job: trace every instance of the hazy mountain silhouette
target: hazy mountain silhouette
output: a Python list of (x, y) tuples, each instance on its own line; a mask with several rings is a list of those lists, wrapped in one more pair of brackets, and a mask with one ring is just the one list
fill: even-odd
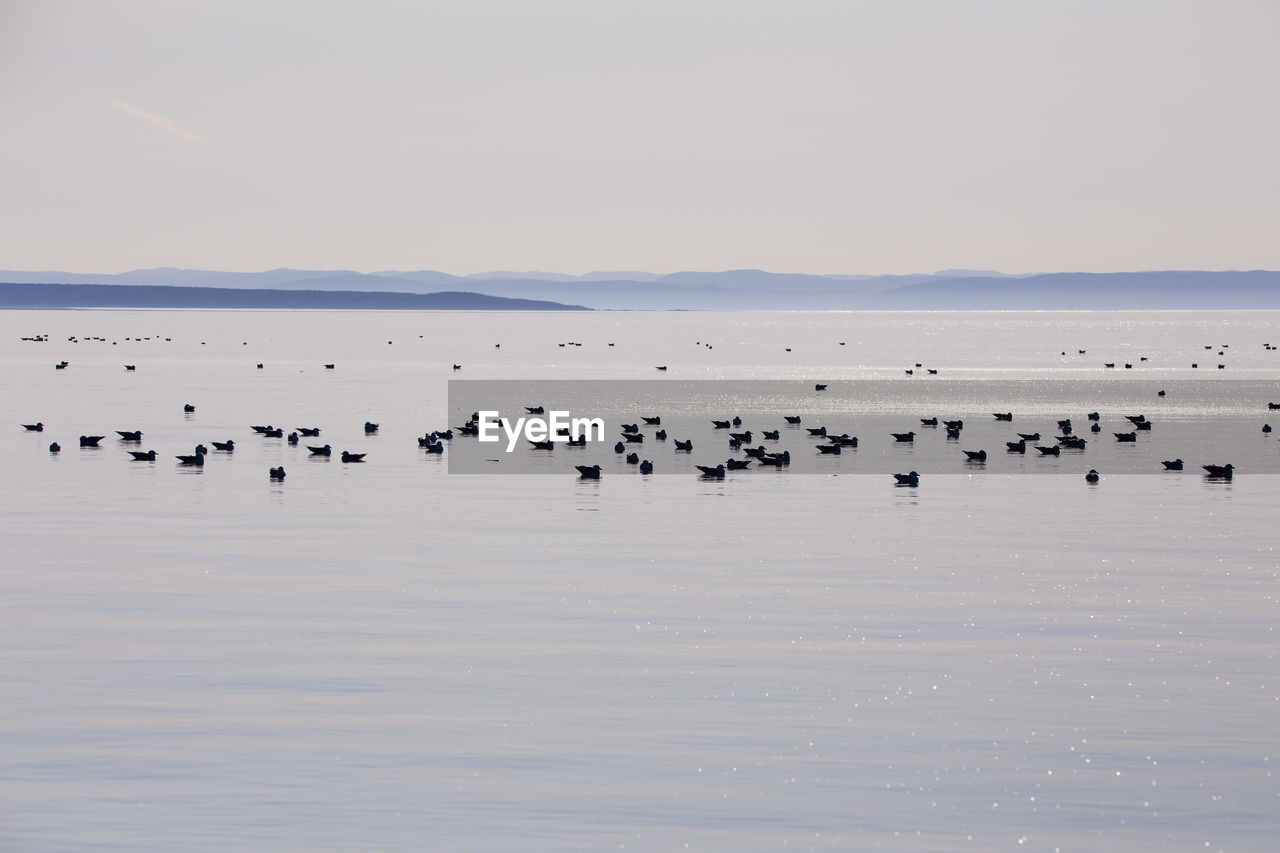
[(0, 271), (0, 282), (164, 286), (319, 293), (340, 291), (350, 293), (419, 295), (450, 292), (605, 309), (638, 310), (824, 310), (889, 309), (972, 310), (1280, 308), (1280, 273), (1265, 271), (1171, 271), (1010, 275), (964, 270), (944, 270), (930, 274), (886, 275), (822, 275), (775, 273), (752, 269), (717, 272), (686, 271), (662, 275), (644, 272), (594, 272), (576, 276), (558, 273), (497, 271), (461, 276), (430, 270), (363, 273), (347, 270), (277, 269), (251, 273), (159, 268), (108, 275), (55, 272)]
[(0, 309), (114, 308), (296, 309), (389, 310), (590, 310), (583, 307), (545, 301), (510, 299), (474, 293), (450, 291), (425, 294), (323, 290), (240, 289), (230, 288), (84, 284), (0, 283)]

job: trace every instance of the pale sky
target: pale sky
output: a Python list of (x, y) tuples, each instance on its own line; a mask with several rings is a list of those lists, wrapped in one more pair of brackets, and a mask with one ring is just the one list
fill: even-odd
[(462, 274), (493, 269), (560, 271), (762, 268), (786, 273), (908, 273), (957, 267), (1019, 271), (1280, 268), (1280, 2), (1273, 0), (1038, 2), (663, 0), (372, 0), (360, 1), (0, 0), (0, 268), (116, 272), (139, 267), (433, 269)]

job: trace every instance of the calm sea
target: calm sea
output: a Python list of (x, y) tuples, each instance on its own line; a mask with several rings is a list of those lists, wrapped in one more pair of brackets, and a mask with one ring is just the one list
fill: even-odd
[[(1280, 414), (1253, 405), (1280, 396), (1279, 312), (1115, 313), (371, 313), (0, 311), (0, 396), (9, 426), (0, 428), (0, 849), (17, 851), (616, 850), (1274, 850), (1280, 807), (1280, 556), (1276, 525), (1280, 460)], [(917, 363), (949, 380), (1182, 383), (1181, 416), (1227, 412), (1235, 431), (1220, 456), (1202, 441), (1184, 473), (1028, 476), (998, 470), (926, 476), (917, 488), (897, 488), (884, 472), (728, 477), (609, 475), (596, 482), (561, 476), (462, 476), (417, 448), (414, 436), (449, 425), (448, 379), (655, 379), (657, 364), (673, 379), (899, 380)], [(250, 432), (250, 424), (323, 427), (320, 442), (368, 456), (349, 466)], [(226, 438), (237, 446), (195, 470), (172, 456)], [(159, 461), (132, 463), (114, 431), (136, 429)], [(1205, 479), (1198, 465), (1231, 462), (1241, 470), (1231, 482)], [(81, 434), (108, 436), (97, 450), (77, 447)], [(269, 483), (266, 469), (281, 463), (288, 480)]]

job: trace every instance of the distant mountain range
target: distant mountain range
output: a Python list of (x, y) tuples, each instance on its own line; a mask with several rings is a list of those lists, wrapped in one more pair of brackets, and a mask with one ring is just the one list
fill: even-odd
[[(57, 298), (111, 299), (93, 306), (156, 307), (156, 299), (205, 300), (203, 307), (393, 307), (529, 310), (559, 310), (567, 307), (627, 310), (975, 310), (1226, 309), (1280, 309), (1280, 271), (1172, 271), (1007, 275), (993, 271), (945, 270), (929, 274), (891, 275), (808, 275), (745, 270), (660, 274), (630, 271), (568, 275), (559, 273), (498, 271), (459, 276), (431, 270), (361, 273), (353, 271), (279, 269), (250, 273), (162, 268), (112, 274), (0, 271), (0, 282), (14, 284), (111, 285), (112, 291), (62, 290)], [(239, 296), (144, 293), (138, 286), (174, 290), (214, 289), (235, 291)], [(13, 304), (13, 299), (35, 299), (31, 292), (0, 288), (0, 307), (33, 307)]]

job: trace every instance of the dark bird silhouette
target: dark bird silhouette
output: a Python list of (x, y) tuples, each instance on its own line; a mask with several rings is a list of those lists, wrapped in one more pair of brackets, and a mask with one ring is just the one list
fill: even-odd
[(1209, 477), (1215, 478), (1232, 479), (1234, 468), (1233, 464), (1228, 463), (1224, 466), (1208, 464), (1202, 466)]
[(274, 426), (270, 425), (251, 425), (251, 430), (259, 434), (264, 435), (274, 431)]
[(837, 455), (841, 454), (841, 445), (834, 444), (832, 445), (818, 445), (816, 448), (820, 454)]
[(823, 427), (813, 428), (806, 428), (808, 433), (813, 436), (826, 436), (827, 432), (827, 429), (824, 425)]
[(985, 462), (987, 458), (987, 453), (984, 449), (977, 451), (964, 451), (968, 461), (981, 462)]
[(1151, 431), (1153, 427), (1152, 421), (1144, 421), (1134, 424), (1136, 431)]
[(753, 439), (752, 431), (749, 430), (741, 433), (730, 433), (731, 437), (743, 443), (751, 443)]
[(919, 473), (912, 471), (906, 474), (897, 473), (893, 474), (897, 485), (906, 486), (918, 486), (919, 482)]
[(1095, 433), (1099, 433), (1101, 431), (1101, 427), (1099, 423), (1093, 423), (1090, 428), (1091, 432)]
[(964, 425), (963, 420), (958, 419), (956, 420), (944, 420), (943, 423), (946, 428), (956, 430), (962, 429)]
[(1036, 446), (1037, 451), (1043, 455), (1059, 456), (1061, 450), (1060, 446), (1055, 445), (1050, 447), (1040, 446)]
[(324, 364), (324, 368), (327, 369), (331, 370), (335, 369), (335, 364), (331, 363)]
[(64, 360), (54, 365), (56, 370), (62, 370), (66, 368), (70, 363)]
[(828, 440), (837, 445), (843, 447), (852, 447), (856, 448), (858, 445), (858, 438), (855, 436), (851, 436), (846, 433), (838, 436), (834, 436), (830, 435), (826, 436)]
[(1114, 433), (1117, 442), (1136, 442), (1137, 437), (1135, 432), (1131, 432), (1127, 433)]
[(320, 435), (321, 429), (319, 428), (304, 428), (300, 427), (296, 429), (300, 436), (311, 437), (315, 437)]
[(913, 376), (914, 374), (914, 370), (912, 369), (905, 369), (904, 373), (908, 376)]
[(294, 446), (299, 443), (299, 436), (297, 432), (290, 432), (287, 437), (287, 441), (289, 445)]
[(549, 451), (554, 450), (554, 442), (550, 440), (546, 440), (542, 441), (533, 441), (529, 442), (534, 450), (545, 450)]
[(741, 418), (735, 415), (731, 422), (733, 427), (736, 428), (741, 426), (742, 422)]
[(282, 481), (285, 479), (286, 473), (283, 466), (273, 467), (269, 469), (269, 479), (275, 481)]
[(728, 429), (732, 426), (731, 421), (727, 420), (716, 420), (712, 419), (713, 428), (718, 429)]
[(79, 437), (79, 447), (97, 447), (100, 440), (105, 436), (87, 436), (83, 435)]
[(714, 467), (696, 465), (702, 476), (714, 478), (722, 478), (725, 474), (725, 467), (722, 463)]
[(124, 367), (126, 371), (135, 371), (136, 369), (136, 365), (132, 365), (126, 364)]
[(641, 419), (646, 425), (661, 425), (661, 416), (650, 417), (646, 417), (642, 416)]
[(626, 452), (625, 442), (619, 441), (614, 446), (614, 452), (620, 454)]
[(601, 467), (598, 464), (589, 466), (579, 465), (575, 467), (578, 472), (581, 479), (588, 479), (599, 480), (601, 476)]
[(196, 407), (194, 405), (187, 403), (189, 404), (184, 404), (184, 413), (193, 413), (196, 411)]
[(801, 423), (801, 416), (784, 416), (785, 422), (793, 425)]
[(1140, 414), (1138, 415), (1129, 415), (1125, 416), (1126, 420), (1129, 420), (1131, 423), (1136, 424), (1142, 423), (1146, 421), (1146, 418), (1144, 414)]
[(621, 424), (620, 427), (623, 433), (639, 433), (639, 428), (638, 424)]
[(1100, 478), (1099, 474), (1095, 469), (1091, 469), (1085, 476), (1085, 480), (1090, 483), (1095, 483), (1099, 482)]
[[(442, 443), (437, 442), (435, 443), (430, 443), (422, 447), (429, 454), (443, 454), (444, 446)], [(585, 444), (585, 437), (584, 442)]]
[(543, 406), (529, 407), (526, 406), (525, 409), (527, 413), (532, 414), (545, 414), (545, 409)]
[(1009, 413), (993, 413), (993, 417), (994, 417), (996, 421), (1013, 421), (1013, 416), (1011, 412)]
[(120, 436), (120, 440), (126, 442), (140, 442), (142, 439), (142, 430), (132, 431), (122, 431), (116, 430), (117, 434)]
[(1184, 465), (1183, 461), (1179, 458), (1171, 461), (1163, 461), (1162, 464), (1165, 470), (1178, 471), (1183, 470)]
[(24, 430), (28, 431), (41, 432), (44, 430), (44, 426), (42, 422), (34, 424), (22, 424)]
[(765, 440), (780, 440), (780, 430), (764, 430), (762, 434)]
[(932, 427), (936, 427), (938, 424), (938, 417), (926, 418), (919, 419), (922, 426)]
[(643, 434), (637, 433), (623, 433), (622, 437), (626, 443), (642, 443), (644, 439)]
[(914, 441), (915, 433), (913, 432), (909, 432), (905, 433), (891, 433), (896, 442), (901, 442), (908, 443)]
[(1087, 414), (1087, 419), (1091, 421), (1100, 421), (1100, 413), (1096, 411)]
[(1040, 440), (1041, 436), (1039, 432), (1027, 434), (1019, 433), (1018, 434), (1021, 440), (1034, 442)]
[(828, 385), (824, 384), (815, 384), (815, 391), (823, 391), (827, 390)]
[(364, 426), (364, 430), (365, 434), (373, 434), (377, 432), (379, 428), (379, 424), (374, 423), (370, 422), (365, 422)]
[(653, 463), (648, 460), (643, 460), (639, 466), (639, 472), (642, 474), (649, 474), (653, 473)]
[(157, 454), (155, 450), (143, 451), (129, 451), (133, 461), (146, 461), (153, 462), (156, 460)]
[(188, 465), (203, 466), (207, 450), (203, 445), (198, 445), (192, 455), (178, 455), (176, 457), (182, 465)]
[(663, 441), (667, 440), (667, 432), (663, 429), (656, 432), (654, 436), (656, 440)]
[(675, 443), (675, 451), (691, 452), (693, 448), (693, 444), (692, 440), (682, 441), (676, 438)]
[(1263, 424), (1262, 431), (1264, 434), (1272, 432), (1272, 427), (1268, 424)]
[(1025, 454), (1026, 450), (1026, 439), (1021, 439), (1017, 442), (1006, 442), (1006, 445), (1008, 452), (1021, 453)]
[(1065, 434), (1070, 434), (1072, 431), (1072, 423), (1070, 419), (1066, 419), (1057, 421), (1057, 424), (1060, 430)]
[(959, 428), (947, 427), (945, 430), (945, 434), (947, 439), (958, 439), (960, 435), (961, 430)]
[(215, 450), (219, 451), (230, 452), (234, 451), (234, 440), (230, 439), (224, 442), (215, 441), (211, 442)]
[(1083, 450), (1086, 448), (1087, 442), (1085, 439), (1072, 436), (1064, 436), (1059, 439), (1060, 446), (1068, 449)]
[(49, 445), (49, 453), (59, 453), (61, 449), (60, 445), (56, 442), (54, 442)]
[(359, 463), (364, 461), (365, 453), (351, 453), (346, 451), (342, 451), (341, 456), (341, 461), (345, 463)]
[(327, 457), (331, 456), (331, 446), (327, 444), (322, 447), (312, 446), (306, 446), (311, 455)]
[(660, 371), (664, 371), (664, 372), (668, 370), (668, 367), (665, 365), (662, 366), (658, 366), (657, 365), (656, 370)]
[(637, 453), (628, 453), (625, 460), (627, 464), (639, 464), (640, 460)]
[(751, 464), (751, 460), (747, 460), (727, 459), (725, 465), (727, 470), (743, 470), (748, 469)]

